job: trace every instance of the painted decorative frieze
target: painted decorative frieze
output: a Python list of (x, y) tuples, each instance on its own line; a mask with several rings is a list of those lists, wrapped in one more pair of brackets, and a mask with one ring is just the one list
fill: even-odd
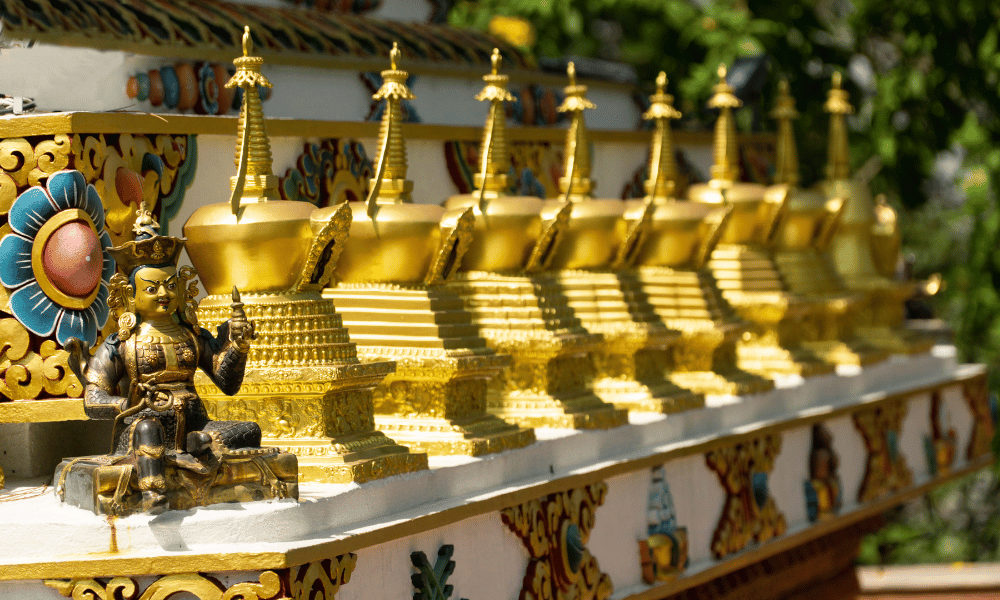
[(295, 167), (287, 169), (278, 186), (282, 199), (309, 202), (319, 207), (326, 207), (346, 201), (350, 202), (365, 200), (369, 194), (370, 182), (375, 176), (374, 166), (366, 154), (362, 143), (352, 139), (326, 139), (316, 143), (307, 143), (295, 163)]
[(899, 437), (902, 424), (907, 408), (907, 401), (900, 399), (864, 408), (854, 413), (852, 418), (856, 428), (862, 436), (868, 454), (864, 477), (857, 496), (859, 504), (882, 498), (892, 493), (910, 486), (912, 482), (912, 473), (907, 465), (905, 457), (899, 450)]
[(663, 466), (659, 466), (652, 469), (647, 512), (647, 538), (639, 541), (639, 550), (643, 580), (648, 584), (670, 581), (676, 578), (688, 566), (688, 537), (687, 528), (678, 526), (674, 504)]
[(595, 519), (596, 508), (602, 505), (607, 493), (607, 483), (601, 482), (548, 495), (501, 511), (501, 518), (504, 524), (520, 538), (531, 556), (518, 600), (607, 600), (614, 591), (610, 577), (601, 571), (596, 559), (586, 547)]
[[(195, 137), (182, 135), (130, 135), (59, 134), (0, 140), (0, 284), (0, 338), (6, 342), (0, 349), (0, 401), (81, 396), (82, 388), (68, 369), (63, 343), (74, 336), (94, 344), (101, 338), (107, 315), (108, 281), (115, 268), (105, 249), (130, 239), (137, 209), (144, 200), (164, 223), (176, 213), (193, 178), (197, 159)], [(47, 243), (56, 239), (60, 253)]]
[(972, 431), (966, 453), (966, 458), (971, 461), (987, 455), (991, 453), (991, 446), (994, 435), (996, 423), (996, 416), (991, 408), (990, 399), (986, 376), (984, 375), (964, 382), (962, 387), (965, 400), (972, 414)]
[(330, 57), (374, 58), (387, 57), (386, 40), (397, 40), (406, 59), (433, 61), (437, 65), (488, 65), (493, 47), (499, 48), (506, 62), (521, 68), (532, 68), (532, 59), (502, 39), (476, 31), (469, 31), (444, 25), (405, 23), (391, 20), (363, 18), (334, 11), (235, 3), (224, 0), (181, 0), (124, 4), (116, 0), (91, 0), (69, 3), (52, 0), (7, 0), (0, 14), (4, 35), (14, 39), (57, 40), (86, 37), (86, 41), (99, 47), (133, 50), (139, 47), (173, 47), (199, 51), (204, 56), (226, 55), (239, 45), (245, 24), (252, 28), (254, 45), (278, 63), (285, 54), (297, 61)]
[(726, 494), (723, 510), (712, 538), (711, 551), (718, 560), (745, 548), (752, 542), (762, 543), (785, 533), (787, 526), (784, 515), (778, 508), (768, 488), (768, 479), (776, 457), (780, 453), (782, 441), (780, 435), (769, 434), (719, 448), (706, 453), (706, 462), (709, 468), (716, 473)]
[(951, 425), (951, 414), (943, 400), (940, 390), (934, 390), (931, 395), (930, 419), (931, 427), (930, 435), (924, 437), (924, 446), (928, 464), (928, 472), (933, 477), (940, 475), (948, 475), (956, 457), (957, 437), (956, 429)]
[(804, 483), (807, 516), (810, 522), (830, 518), (838, 513), (842, 505), (842, 486), (838, 471), (839, 459), (834, 448), (832, 435), (827, 427), (821, 423), (813, 424), (808, 467), (810, 476)]
[(356, 555), (349, 553), (330, 559), (309, 563), (288, 569), (261, 572), (257, 581), (243, 582), (227, 586), (218, 579), (209, 575), (197, 573), (175, 574), (157, 577), (147, 585), (140, 584), (138, 578), (124, 577), (64, 580), (46, 580), (45, 584), (65, 597), (125, 600), (164, 599), (182, 595), (199, 600), (310, 600), (316, 598), (334, 600), (341, 586), (348, 583), (356, 563)]
[[(505, 192), (510, 195), (545, 198), (556, 197), (559, 193), (558, 181), (563, 173), (563, 155), (562, 147), (543, 141), (516, 141), (509, 143), (511, 166), (511, 171), (508, 175), (509, 187)], [(463, 141), (449, 141), (444, 143), (445, 162), (452, 181), (461, 194), (471, 193), (476, 189), (473, 180), (479, 166), (479, 142)]]

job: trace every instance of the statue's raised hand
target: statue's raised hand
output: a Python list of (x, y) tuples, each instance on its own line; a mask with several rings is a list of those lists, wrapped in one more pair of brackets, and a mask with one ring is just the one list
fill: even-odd
[(256, 338), (255, 329), (255, 323), (247, 318), (240, 297), (238, 289), (234, 285), (233, 290), (231, 309), (231, 318), (229, 321), (229, 338), (231, 342), (235, 344), (240, 351), (245, 352), (249, 351), (250, 341)]

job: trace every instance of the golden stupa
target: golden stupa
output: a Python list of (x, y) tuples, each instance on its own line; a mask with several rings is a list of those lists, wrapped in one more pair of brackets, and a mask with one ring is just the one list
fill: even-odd
[(318, 210), (308, 203), (280, 200), (257, 86), (272, 87), (261, 72), (262, 59), (253, 55), (249, 26), (243, 35), (243, 56), (233, 61), (238, 70), (226, 85), (244, 89), (235, 157), (238, 173), (231, 180), (231, 202), (202, 206), (184, 224), (188, 253), (209, 294), (200, 304), (197, 315), (202, 325), (210, 330), (228, 318), (230, 311), (229, 291), (236, 284), (243, 292), (246, 315), (255, 321), (258, 340), (252, 345), (241, 391), (233, 397), (225, 396), (200, 373), (196, 386), (213, 419), (254, 420), (262, 426), (265, 444), (298, 454), (302, 481), (338, 482), (363, 481), (427, 468), (426, 454), (413, 454), (374, 428), (373, 389), (396, 368), (391, 361), (361, 362), (332, 303), (323, 299), (319, 291), (330, 279), (351, 225), (351, 211), (347, 205)]
[(791, 292), (815, 301), (820, 306), (812, 329), (803, 334), (803, 345), (830, 363), (860, 366), (884, 360), (889, 354), (855, 339), (853, 321), (859, 295), (849, 292), (837, 272), (827, 249), (840, 223), (846, 204), (843, 198), (828, 198), (819, 191), (799, 189), (799, 166), (794, 136), (793, 121), (798, 115), (787, 81), (782, 79), (772, 116), (778, 121), (777, 155), (775, 183), (789, 186), (789, 199), (775, 236), (775, 260), (782, 278)]
[(667, 75), (661, 71), (656, 81), (657, 91), (650, 97), (651, 105), (642, 117), (654, 123), (650, 150), (649, 177), (645, 183), (646, 198), (629, 202), (630, 210), (652, 204), (651, 223), (644, 245), (637, 250), (634, 265), (643, 290), (661, 320), (669, 327), (681, 332), (681, 338), (673, 344), (670, 352), (671, 380), (678, 385), (704, 394), (721, 395), (740, 395), (766, 391), (774, 388), (773, 380), (738, 369), (735, 346), (750, 326), (739, 318), (721, 295), (709, 270), (703, 266), (717, 243), (731, 213), (729, 206), (679, 201), (675, 198), (677, 174), (670, 123), (682, 114), (673, 107), (673, 97), (666, 93)]
[(504, 102), (512, 99), (506, 88), (508, 77), (498, 73), (499, 53), (494, 51), (494, 72), (484, 77), (485, 89), (475, 98), (490, 102), (490, 112), (485, 126), (481, 151), (481, 170), (474, 179), (478, 192), (450, 197), (444, 206), (454, 209), (471, 209), (475, 217), (475, 234), (452, 288), (462, 295), (482, 335), (495, 350), (511, 354), (514, 364), (495, 382), (490, 395), (489, 410), (498, 416), (531, 426), (592, 429), (616, 427), (627, 423), (627, 412), (601, 400), (590, 387), (594, 378), (593, 354), (603, 337), (586, 331), (560, 291), (558, 283), (546, 271), (564, 240), (572, 206), (564, 203), (549, 203), (533, 197), (507, 197), (510, 158), (507, 144)]
[(856, 311), (856, 333), (866, 342), (894, 353), (916, 353), (930, 350), (932, 341), (902, 327), (905, 317), (904, 301), (914, 293), (914, 284), (895, 281), (895, 267), (899, 251), (899, 234), (894, 211), (884, 201), (876, 205), (866, 184), (851, 177), (849, 151), (845, 117), (853, 111), (847, 91), (841, 88), (841, 74), (835, 71), (832, 78), (832, 87), (824, 107), (830, 115), (826, 179), (818, 185), (827, 198), (846, 198), (846, 204), (840, 226), (832, 236), (830, 250), (837, 270), (849, 290), (860, 294), (862, 299)]
[(746, 333), (737, 348), (739, 368), (766, 375), (795, 375), (808, 376), (832, 372), (834, 367), (802, 347), (802, 333), (812, 326), (809, 320), (815, 320), (816, 304), (789, 292), (775, 264), (772, 246), (778, 223), (787, 207), (789, 188), (782, 185), (768, 187), (758, 184), (739, 182), (738, 150), (733, 110), (742, 104), (726, 81), (726, 68), (720, 65), (718, 83), (708, 106), (720, 110), (715, 130), (713, 177), (708, 183), (692, 185), (687, 194), (691, 201), (732, 207), (732, 215), (707, 263), (724, 297), (741, 317), (756, 325), (755, 329)]
[(371, 188), (367, 213), (356, 212), (336, 270), (337, 283), (323, 290), (323, 297), (333, 301), (358, 347), (358, 355), (365, 360), (395, 360), (396, 371), (375, 388), (375, 427), (411, 447), (434, 454), (481, 455), (525, 446), (535, 441), (534, 432), (506, 422), (486, 411), (488, 383), (510, 364), (510, 358), (489, 348), (465, 310), (461, 296), (445, 284), (461, 262), (473, 235), (473, 218), (471, 209), (447, 210), (439, 206), (414, 204), (409, 197), (414, 183), (407, 179), (407, 161), (399, 100), (414, 97), (405, 84), (408, 73), (397, 68), (399, 51), (395, 44), (391, 52), (392, 68), (382, 72), (384, 83), (373, 98), (387, 101), (380, 130), (377, 173)]
[(603, 334), (604, 341), (593, 354), (596, 373), (593, 389), (602, 399), (631, 410), (668, 413), (703, 406), (704, 398), (699, 394), (678, 386), (669, 380), (671, 349), (680, 337), (680, 332), (666, 327), (643, 292), (641, 283), (631, 266), (649, 234), (654, 207), (650, 202), (629, 206), (621, 199), (595, 199), (592, 194), (595, 184), (591, 177), (590, 147), (584, 111), (595, 107), (586, 97), (587, 87), (576, 83), (574, 63), (568, 63), (569, 84), (565, 89), (566, 98), (558, 110), (570, 113), (570, 123), (566, 138), (564, 175), (559, 181), (562, 199), (550, 201), (569, 203), (572, 207), (564, 238), (554, 253), (551, 268), (571, 306), (589, 331)]

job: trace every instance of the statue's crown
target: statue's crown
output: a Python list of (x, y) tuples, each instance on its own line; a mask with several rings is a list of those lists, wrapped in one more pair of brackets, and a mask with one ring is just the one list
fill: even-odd
[(184, 247), (186, 239), (159, 235), (159, 225), (143, 203), (137, 212), (138, 216), (134, 225), (135, 240), (126, 242), (119, 246), (107, 249), (125, 275), (130, 275), (137, 267), (168, 264), (176, 266), (179, 255)]

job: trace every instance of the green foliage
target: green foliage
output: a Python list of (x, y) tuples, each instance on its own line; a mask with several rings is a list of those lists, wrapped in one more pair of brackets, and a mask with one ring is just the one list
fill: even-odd
[(942, 563), (980, 561), (995, 561), (1000, 558), (1000, 509), (995, 501), (1000, 491), (1000, 478), (995, 470), (987, 469), (932, 491), (925, 497), (897, 510), (892, 522), (877, 532), (863, 538), (857, 562), (868, 565)]

